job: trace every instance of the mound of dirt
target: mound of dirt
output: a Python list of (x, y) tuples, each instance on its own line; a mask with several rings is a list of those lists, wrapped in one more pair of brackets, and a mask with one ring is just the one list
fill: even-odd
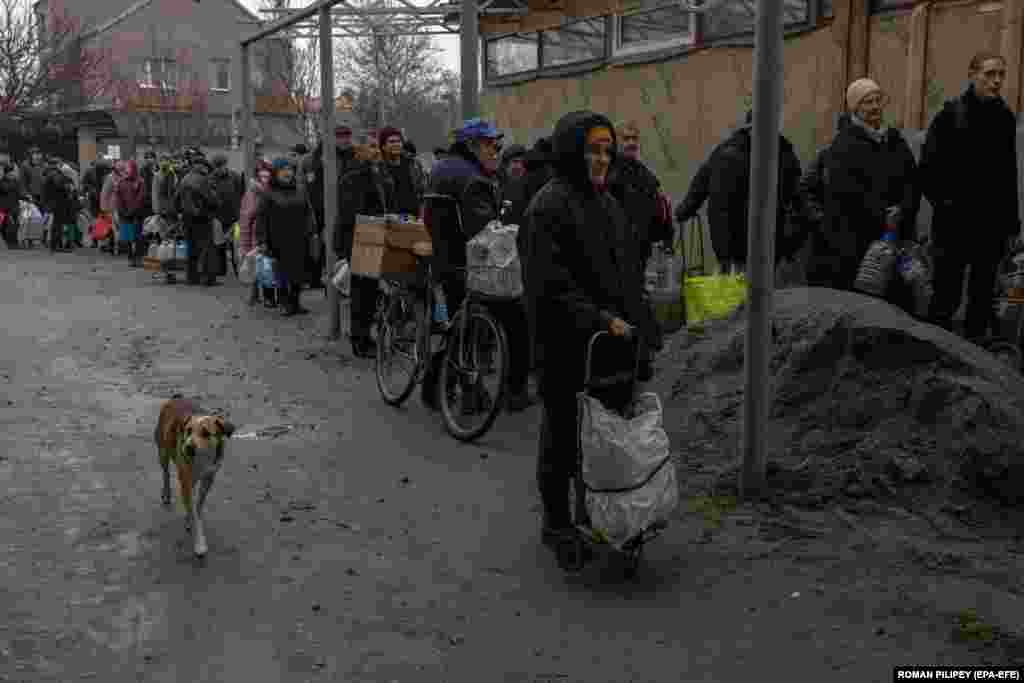
[[(922, 323), (884, 302), (852, 293), (816, 288), (796, 288), (775, 292), (772, 359), (773, 407), (768, 437), (769, 481), (777, 487), (798, 491), (826, 501), (839, 496), (888, 496), (905, 487), (962, 489), (1013, 504), (1024, 501), (1024, 378), (985, 351), (937, 327)], [(700, 335), (684, 331), (669, 340), (652, 388), (663, 397), (666, 429), (685, 457), (689, 445), (715, 443), (731, 463), (738, 457), (744, 387), (743, 374), (746, 314), (742, 309), (730, 319), (710, 326)]]

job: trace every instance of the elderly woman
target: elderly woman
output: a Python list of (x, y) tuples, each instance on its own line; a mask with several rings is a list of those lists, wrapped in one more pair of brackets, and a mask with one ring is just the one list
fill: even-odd
[[(242, 200), (240, 211), (238, 243), (238, 260), (240, 261), (255, 248), (256, 244), (255, 230), (256, 214), (260, 198), (270, 187), (273, 171), (270, 165), (262, 161), (257, 164), (255, 173), (256, 177), (250, 181), (248, 189)], [(253, 306), (258, 302), (259, 289), (258, 284), (254, 281), (250, 294), (249, 305)]]
[[(825, 213), (822, 230), (817, 234), (810, 262), (808, 277), (809, 284), (847, 290), (852, 289), (860, 264), (872, 242), (881, 238), (884, 233), (894, 231), (900, 240), (915, 239), (917, 214), (920, 204), (916, 163), (911, 149), (898, 130), (884, 125), (884, 108), (888, 100), (878, 84), (869, 79), (860, 79), (849, 85), (846, 101), (851, 123), (838, 132), (825, 161)], [(897, 298), (905, 297), (905, 293), (896, 293)]]
[(256, 210), (255, 235), (258, 246), (263, 247), (268, 255), (275, 259), (277, 272), (283, 282), (284, 306), (283, 314), (288, 317), (309, 312), (300, 305), (301, 285), (308, 280), (307, 264), (308, 244), (308, 227), (310, 220), (310, 208), (305, 196), (296, 186), (295, 168), (287, 158), (278, 158), (272, 163), (273, 173), (269, 188), (261, 196)]

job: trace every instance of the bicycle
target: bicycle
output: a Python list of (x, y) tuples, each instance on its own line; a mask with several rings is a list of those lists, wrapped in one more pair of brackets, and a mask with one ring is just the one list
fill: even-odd
[[(437, 393), (435, 397), (446, 431), (457, 440), (469, 442), (479, 438), (491, 428), (502, 405), (508, 369), (508, 343), (503, 327), (485, 307), (486, 297), (468, 291), (458, 310), (447, 323), (434, 322), (434, 280), (431, 262), (432, 248), (425, 242), (413, 246), (418, 266), (416, 275), (409, 280), (382, 279), (384, 294), (378, 306), (378, 323), (376, 372), (378, 388), (385, 402), (394, 406), (401, 405), (412, 393), (416, 385), (424, 380), (436, 353), (438, 360)], [(409, 373), (394, 386), (389, 384), (385, 371), (397, 357), (411, 361)], [(456, 200), (448, 195), (428, 194), (423, 197), (426, 202), (449, 202), (453, 205), (456, 221), (461, 231), (462, 219)], [(498, 378), (498, 385), (493, 397), (482, 393), (485, 378)], [(479, 424), (465, 425), (461, 418), (483, 417)], [(432, 352), (432, 341), (435, 336), (441, 337), (437, 350)]]
[[(438, 391), (438, 404), (446, 431), (457, 440), (468, 442), (476, 440), (490, 429), (503, 405), (509, 370), (509, 346), (503, 324), (487, 309), (487, 304), (494, 300), (467, 287), (465, 296), (452, 320), (447, 340), (443, 348), (437, 381)], [(485, 391), (484, 382), (489, 379), (497, 383), (492, 396)], [(483, 417), (476, 425), (466, 425), (461, 418)], [(469, 276), (476, 268), (457, 269)]]
[[(385, 403), (398, 407), (411, 395), (417, 384), (424, 380), (430, 361), (431, 336), (445, 331), (433, 324), (431, 312), (433, 308), (432, 275), (430, 260), (432, 253), (429, 243), (418, 243), (413, 246), (413, 253), (417, 258), (417, 274), (409, 281), (389, 277), (381, 280), (384, 293), (379, 302), (376, 315), (377, 329), (377, 355), (375, 365), (375, 373), (379, 391)], [(386, 372), (396, 357), (410, 360), (412, 365), (408, 377), (402, 380), (395, 386), (390, 385)]]

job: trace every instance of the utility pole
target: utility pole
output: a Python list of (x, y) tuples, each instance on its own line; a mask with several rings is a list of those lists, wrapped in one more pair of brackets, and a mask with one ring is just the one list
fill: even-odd
[(462, 120), (479, 117), (479, 13), (477, 0), (462, 0), (460, 30), (461, 91)]
[[(322, 143), (324, 220), (323, 231), (327, 261), (327, 274), (333, 275), (336, 263), (333, 228), (338, 212), (338, 167), (334, 141), (335, 107), (331, 7), (323, 6), (319, 11), (321, 123), (321, 135)], [(338, 340), (341, 336), (339, 291), (329, 282), (327, 286), (329, 312), (328, 339)]]
[(757, 6), (753, 77), (753, 120), (748, 235), (749, 272), (748, 323), (745, 340), (745, 379), (741, 490), (747, 500), (764, 495), (766, 474), (766, 431), (771, 405), (770, 361), (772, 354), (771, 322), (774, 279), (774, 242), (778, 192), (778, 164), (782, 98), (783, 0), (759, 0)]

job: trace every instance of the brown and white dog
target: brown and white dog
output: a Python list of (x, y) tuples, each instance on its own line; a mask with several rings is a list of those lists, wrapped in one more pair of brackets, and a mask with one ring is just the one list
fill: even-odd
[(194, 554), (201, 559), (208, 552), (202, 517), (205, 502), (224, 457), (226, 441), (235, 432), (235, 427), (221, 417), (200, 414), (198, 405), (193, 401), (176, 397), (163, 404), (154, 436), (158, 450), (163, 476), (162, 501), (165, 506), (171, 504), (171, 491), (169, 467), (172, 460), (176, 466), (181, 497), (186, 511), (186, 531), (194, 534)]

